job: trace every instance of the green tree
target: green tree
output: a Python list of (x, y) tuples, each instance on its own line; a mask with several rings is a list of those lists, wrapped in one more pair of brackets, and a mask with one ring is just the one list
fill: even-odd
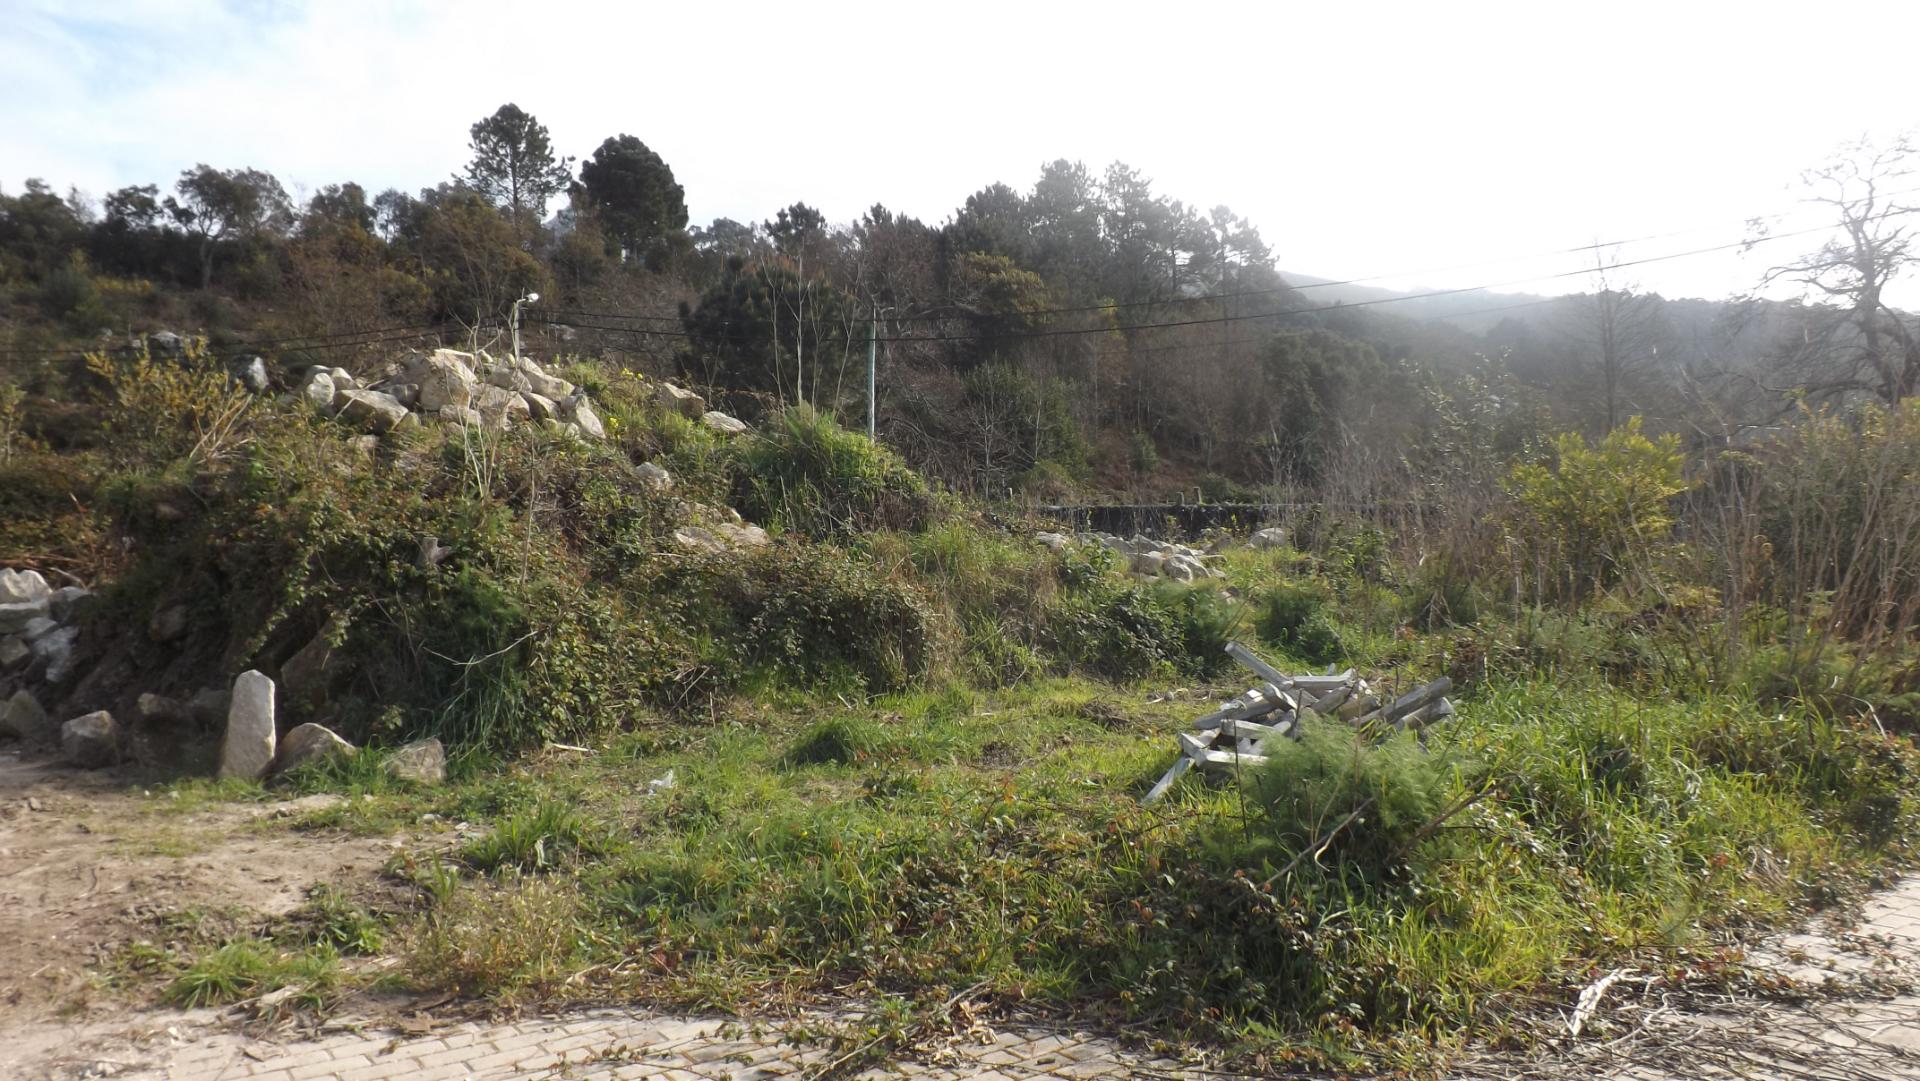
[(628, 256), (643, 251), (662, 238), (683, 231), (689, 221), (682, 187), (675, 179), (672, 170), (662, 158), (634, 136), (623, 134), (606, 139), (579, 171), (589, 206), (598, 213), (606, 233)]
[(859, 352), (864, 364), (865, 324), (851, 298), (829, 283), (805, 279), (783, 261), (750, 264), (738, 256), (728, 258), (720, 280), (704, 294), (697, 306), (681, 305), (681, 320), (690, 340), (684, 364), (693, 376), (710, 385), (743, 391), (772, 392), (783, 401), (803, 400), (822, 406), (835, 406), (847, 386), (850, 353)]
[(515, 297), (548, 288), (547, 276), (540, 262), (524, 250), (514, 227), (488, 201), (472, 190), (450, 184), (426, 192), (408, 210), (398, 242), (403, 254), (417, 264), (416, 276), (431, 290), (433, 311), (436, 315), (464, 320), (503, 318)]
[(365, 190), (356, 182), (324, 186), (311, 197), (301, 223), (301, 232), (306, 235), (356, 230), (371, 234), (374, 230), (377, 218), (375, 207), (368, 202)]
[(508, 103), (470, 127), (472, 157), (464, 176), (468, 184), (497, 206), (506, 210), (510, 221), (523, 229), (538, 223), (544, 215), (548, 200), (571, 184), (570, 158), (555, 158), (546, 127), (513, 103)]
[(779, 253), (789, 258), (819, 262), (825, 255), (829, 232), (824, 214), (802, 202), (797, 202), (778, 211), (774, 220), (764, 223), (764, 229)]
[(211, 286), (217, 251), (221, 248), (285, 235), (295, 219), (292, 203), (283, 187), (271, 174), (255, 169), (217, 170), (203, 163), (183, 172), (175, 187), (179, 198), (168, 197), (164, 205), (168, 216), (198, 242), (202, 289)]
[(71, 202), (60, 197), (41, 179), (29, 179), (21, 196), (0, 196), (0, 280), (13, 273), (35, 278), (66, 265), (67, 254), (79, 239), (85, 226)]

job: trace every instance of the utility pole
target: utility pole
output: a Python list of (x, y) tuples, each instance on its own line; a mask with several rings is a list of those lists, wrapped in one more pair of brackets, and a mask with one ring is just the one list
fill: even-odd
[(876, 371), (877, 349), (877, 304), (870, 319), (869, 336), (869, 353), (867, 371), (867, 434), (870, 440), (876, 439)]

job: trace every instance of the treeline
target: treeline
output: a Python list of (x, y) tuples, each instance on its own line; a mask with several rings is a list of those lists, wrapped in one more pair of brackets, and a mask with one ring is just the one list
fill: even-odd
[[(1509, 454), (1541, 445), (1557, 422), (1603, 432), (1659, 403), (1654, 426), (1675, 429), (1723, 407), (1689, 364), (1716, 351), (1702, 339), (1730, 332), (1728, 312), (1676, 324), (1663, 300), (1607, 285), (1563, 303), (1554, 323), (1522, 314), (1480, 335), (1370, 309), (1343, 309), (1286, 286), (1260, 230), (1225, 206), (1202, 209), (1160, 194), (1136, 168), (1052, 161), (1026, 191), (995, 183), (970, 196), (946, 221), (932, 225), (877, 204), (844, 225), (799, 201), (756, 223), (721, 219), (690, 227), (683, 190), (667, 162), (631, 134), (611, 135), (582, 162), (558, 154), (539, 120), (510, 103), (471, 126), (471, 161), (443, 184), (412, 194), (338, 182), (296, 201), (276, 177), (256, 169), (195, 166), (171, 184), (127, 186), (95, 201), (30, 180), (20, 195), (0, 195), (0, 344), (19, 373), (76, 346), (171, 326), (239, 347), (265, 340), (282, 365), (370, 359), (412, 330), (493, 341), (518, 297), (543, 296), (526, 310), (527, 342), (543, 352), (588, 354), (700, 384), (748, 416), (801, 400), (857, 426), (866, 423), (867, 361), (877, 365), (877, 430), (917, 466), (966, 491), (1054, 498), (1092, 491), (1234, 499), (1294, 490), (1355, 500), (1416, 497), (1454, 452)], [(1742, 419), (1766, 412), (1750, 393), (1737, 404)]]

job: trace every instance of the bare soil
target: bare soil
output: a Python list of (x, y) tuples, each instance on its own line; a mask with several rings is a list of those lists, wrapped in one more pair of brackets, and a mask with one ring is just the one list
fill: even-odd
[(157, 944), (184, 920), (215, 919), (243, 926), (287, 914), (301, 906), (312, 886), (329, 882), (355, 895), (376, 889), (383, 866), (404, 840), (308, 833), (284, 828), (284, 818), (314, 810), (331, 796), (263, 803), (221, 803), (195, 809), (150, 787), (151, 778), (130, 770), (82, 771), (0, 747), (0, 1038), (54, 1021), (76, 1026), (110, 1013), (124, 1013), (143, 993), (112, 986), (108, 977), (127, 944), (144, 939)]

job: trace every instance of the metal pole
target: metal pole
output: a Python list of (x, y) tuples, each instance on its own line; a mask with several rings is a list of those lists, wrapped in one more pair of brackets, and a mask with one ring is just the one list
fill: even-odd
[(512, 303), (510, 314), (510, 323), (512, 350), (512, 358), (517, 361), (520, 353), (519, 319), (520, 311), (524, 298), (519, 298)]
[(870, 440), (874, 440), (876, 436), (876, 370), (877, 348), (877, 305), (870, 320), (869, 353), (867, 372), (867, 433)]

